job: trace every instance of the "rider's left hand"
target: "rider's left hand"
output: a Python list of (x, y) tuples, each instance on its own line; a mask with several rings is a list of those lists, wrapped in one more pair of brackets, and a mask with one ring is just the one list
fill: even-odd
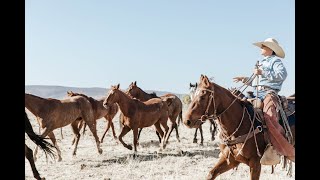
[(262, 75), (262, 70), (260, 69), (254, 69), (254, 72), (252, 72), (256, 75)]

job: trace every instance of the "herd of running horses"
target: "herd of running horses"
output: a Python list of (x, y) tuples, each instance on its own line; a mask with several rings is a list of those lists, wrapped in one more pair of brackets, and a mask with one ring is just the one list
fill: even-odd
[[(213, 179), (220, 174), (238, 166), (241, 162), (247, 164), (250, 168), (251, 179), (259, 179), (261, 169), (260, 158), (259, 154), (263, 154), (266, 144), (263, 138), (263, 133), (253, 133), (253, 136), (248, 134), (255, 131), (253, 124), (256, 120), (249, 114), (247, 108), (251, 108), (238, 96), (240, 95), (224, 88), (210, 81), (207, 76), (201, 75), (200, 80), (196, 87), (189, 85), (194, 91), (190, 94), (192, 99), (183, 119), (182, 112), (183, 105), (180, 99), (174, 94), (166, 94), (159, 97), (154, 93), (147, 93), (137, 86), (136, 82), (132, 82), (126, 91), (122, 91), (119, 84), (111, 87), (106, 97), (98, 100), (83, 94), (71, 92), (67, 92), (68, 98), (62, 100), (50, 98), (44, 98), (31, 94), (25, 93), (25, 107), (34, 115), (42, 130), (41, 135), (36, 135), (33, 131), (28, 118), (26, 114), (26, 132), (33, 141), (48, 153), (56, 157), (54, 150), (56, 150), (58, 161), (62, 160), (61, 153), (56, 140), (53, 130), (69, 125), (71, 125), (74, 136), (72, 144), (74, 144), (73, 155), (76, 155), (77, 148), (80, 137), (80, 130), (88, 126), (95, 140), (98, 153), (101, 154), (103, 149), (99, 146), (111, 126), (114, 139), (118, 139), (124, 147), (130, 150), (134, 149), (135, 154), (137, 151), (137, 146), (141, 130), (146, 127), (154, 126), (159, 139), (161, 149), (165, 148), (171, 133), (175, 129), (176, 139), (180, 142), (178, 130), (178, 125), (181, 123), (190, 128), (195, 128), (195, 133), (194, 142), (197, 142), (196, 137), (198, 128), (201, 135), (201, 144), (203, 144), (202, 125), (207, 120), (211, 123), (210, 130), (213, 141), (218, 126), (221, 138), (226, 142), (220, 144), (221, 155), (219, 161), (209, 173), (207, 179)], [(34, 161), (38, 150), (38, 146), (36, 148), (33, 155), (32, 150), (25, 145), (25, 154), (30, 163), (35, 179), (42, 179), (35, 167)], [(104, 116), (108, 123), (105, 131), (100, 141), (97, 135), (96, 126), (96, 121)], [(119, 119), (121, 127), (121, 132), (117, 138), (114, 128), (113, 119), (120, 109), (120, 114)], [(123, 137), (132, 130), (133, 132), (133, 147), (123, 141)], [(235, 142), (231, 140), (240, 136), (247, 136), (245, 142)], [(48, 136), (53, 143), (52, 145), (43, 139)]]

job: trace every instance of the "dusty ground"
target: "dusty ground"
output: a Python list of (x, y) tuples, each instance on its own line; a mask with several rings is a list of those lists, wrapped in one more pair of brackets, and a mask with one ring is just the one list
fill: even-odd
[[(47, 161), (44, 154), (40, 149), (37, 157), (36, 166), (41, 176), (43, 176), (48, 180), (76, 180), (80, 179), (107, 180), (139, 179), (154, 180), (172, 179), (179, 180), (201, 180), (205, 179), (209, 171), (218, 160), (219, 149), (216, 141), (210, 141), (209, 123), (203, 124), (204, 134), (204, 146), (199, 146), (200, 138), (200, 134), (198, 134), (198, 144), (193, 144), (193, 136), (196, 129), (190, 129), (181, 124), (179, 127), (180, 143), (176, 142), (175, 131), (172, 132), (167, 148), (160, 153), (158, 139), (152, 127), (146, 128), (142, 131), (138, 148), (138, 157), (134, 158), (132, 156), (133, 152), (127, 149), (113, 139), (110, 128), (101, 146), (103, 153), (99, 156), (94, 139), (88, 127), (85, 135), (80, 138), (76, 157), (72, 157), (73, 146), (71, 144), (73, 137), (71, 127), (67, 126), (63, 128), (63, 139), (61, 139), (60, 130), (55, 130), (54, 132), (58, 140), (58, 144), (62, 152), (62, 161), (58, 162), (49, 158)], [(282, 179), (291, 180), (295, 179), (295, 165), (293, 162), (293, 177), (286, 176), (286, 171), (281, 169), (280, 165), (276, 166), (274, 174), (271, 174), (271, 166), (262, 166), (261, 180), (267, 180), (281, 180)], [(231, 170), (220, 175), (217, 179), (226, 179), (249, 180), (249, 167), (241, 163), (237, 170)], [(103, 119), (99, 119), (97, 125), (98, 136), (101, 137), (105, 129), (106, 121)], [(34, 179), (28, 160), (25, 158), (25, 179)], [(32, 114), (28, 113), (35, 131), (38, 132), (38, 125)], [(120, 134), (118, 114), (114, 119), (116, 134)], [(133, 140), (131, 130), (124, 138), (125, 142), (132, 144)], [(26, 137), (26, 142), (33, 150), (36, 146)]]

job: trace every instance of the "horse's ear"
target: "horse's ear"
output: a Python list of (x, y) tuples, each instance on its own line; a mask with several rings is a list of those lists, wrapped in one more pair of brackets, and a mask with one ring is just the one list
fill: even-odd
[(136, 84), (136, 81), (134, 81), (134, 86), (138, 86)]
[(119, 89), (120, 85), (120, 82), (117, 86), (116, 84), (116, 89)]
[(204, 76), (203, 83), (204, 81), (205, 86), (209, 87), (210, 86), (210, 82), (207, 76)]
[(197, 90), (198, 83), (196, 81), (195, 87)]

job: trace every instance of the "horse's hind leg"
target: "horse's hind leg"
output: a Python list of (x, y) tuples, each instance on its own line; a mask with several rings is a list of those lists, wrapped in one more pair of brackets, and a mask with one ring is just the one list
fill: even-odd
[[(56, 139), (54, 133), (53, 133), (51, 128), (46, 127), (45, 129), (44, 127), (43, 134), (42, 132), (41, 137), (43, 137), (43, 138), (47, 136), (49, 136), (49, 137), (53, 144), (56, 148), (58, 153), (58, 161), (61, 161), (62, 160), (61, 156), (61, 152), (57, 144)], [(34, 161), (38, 160), (37, 159), (36, 156), (38, 151), (38, 147), (37, 145), (34, 151)]]
[(34, 160), (33, 159), (33, 153), (31, 149), (26, 145), (25, 146), (25, 156), (28, 160), (30, 164), (33, 174), (33, 175), (36, 179), (40, 180), (41, 178), (38, 171), (37, 171)]
[(137, 151), (137, 147), (136, 149), (137, 146), (138, 138), (138, 128), (134, 128), (133, 131), (133, 139), (134, 149), (134, 153), (138, 152)]
[(213, 126), (213, 128), (211, 132), (211, 141), (214, 141), (215, 140), (215, 136), (217, 128), (215, 122), (212, 121), (211, 124), (210, 128), (211, 127)]
[(162, 136), (162, 141), (161, 143), (162, 149), (165, 149), (166, 145), (167, 140), (168, 142), (169, 135), (168, 137), (169, 133), (169, 128), (167, 124), (167, 119), (169, 118), (165, 117), (167, 118), (160, 119), (159, 121), (162, 126), (163, 127), (165, 132), (164, 133), (163, 138)]
[(75, 146), (73, 152), (73, 156), (77, 155), (76, 154), (76, 152), (78, 144), (80, 137), (80, 135), (78, 127), (78, 122), (75, 121), (71, 123), (72, 130), (74, 134)]
[(178, 130), (178, 126), (176, 122), (177, 116), (172, 116), (170, 117), (169, 118), (172, 124), (171, 125), (169, 129), (169, 132), (167, 140), (166, 144), (167, 142), (168, 144), (168, 140), (174, 128), (176, 131), (176, 137), (178, 141), (179, 142), (180, 142)]
[(62, 126), (60, 129), (61, 139), (65, 139), (63, 137)]
[(103, 151), (100, 147), (100, 143), (99, 139), (97, 135), (96, 126), (95, 120), (93, 119), (90, 121), (89, 122), (86, 118), (86, 122), (89, 127), (89, 128), (93, 135), (95, 139), (97, 148), (98, 149), (98, 153), (101, 154), (102, 154)]
[(175, 123), (175, 127), (174, 127), (176, 131), (176, 137), (178, 142), (180, 142), (180, 140), (178, 130), (178, 125), (179, 124)]
[(138, 140), (139, 140), (141, 132), (143, 128), (139, 128), (138, 135)]
[(226, 158), (223, 156), (221, 156), (218, 162), (210, 171), (207, 177), (207, 180), (212, 180), (216, 178), (219, 175), (229, 170), (238, 166), (239, 164), (239, 162), (235, 161), (235, 159), (231, 156), (229, 156), (229, 162), (231, 163), (228, 163)]
[(51, 140), (53, 144), (56, 148), (58, 153), (58, 161), (61, 161), (62, 160), (61, 153), (61, 152), (58, 146), (55, 136), (53, 132), (50, 132), (48, 135)]
[(123, 145), (125, 147), (129, 149), (130, 150), (132, 150), (132, 146), (131, 145), (127, 145), (123, 140), (122, 137), (125, 135), (131, 130), (128, 126), (124, 125), (122, 128), (122, 130), (119, 136), (119, 140)]

